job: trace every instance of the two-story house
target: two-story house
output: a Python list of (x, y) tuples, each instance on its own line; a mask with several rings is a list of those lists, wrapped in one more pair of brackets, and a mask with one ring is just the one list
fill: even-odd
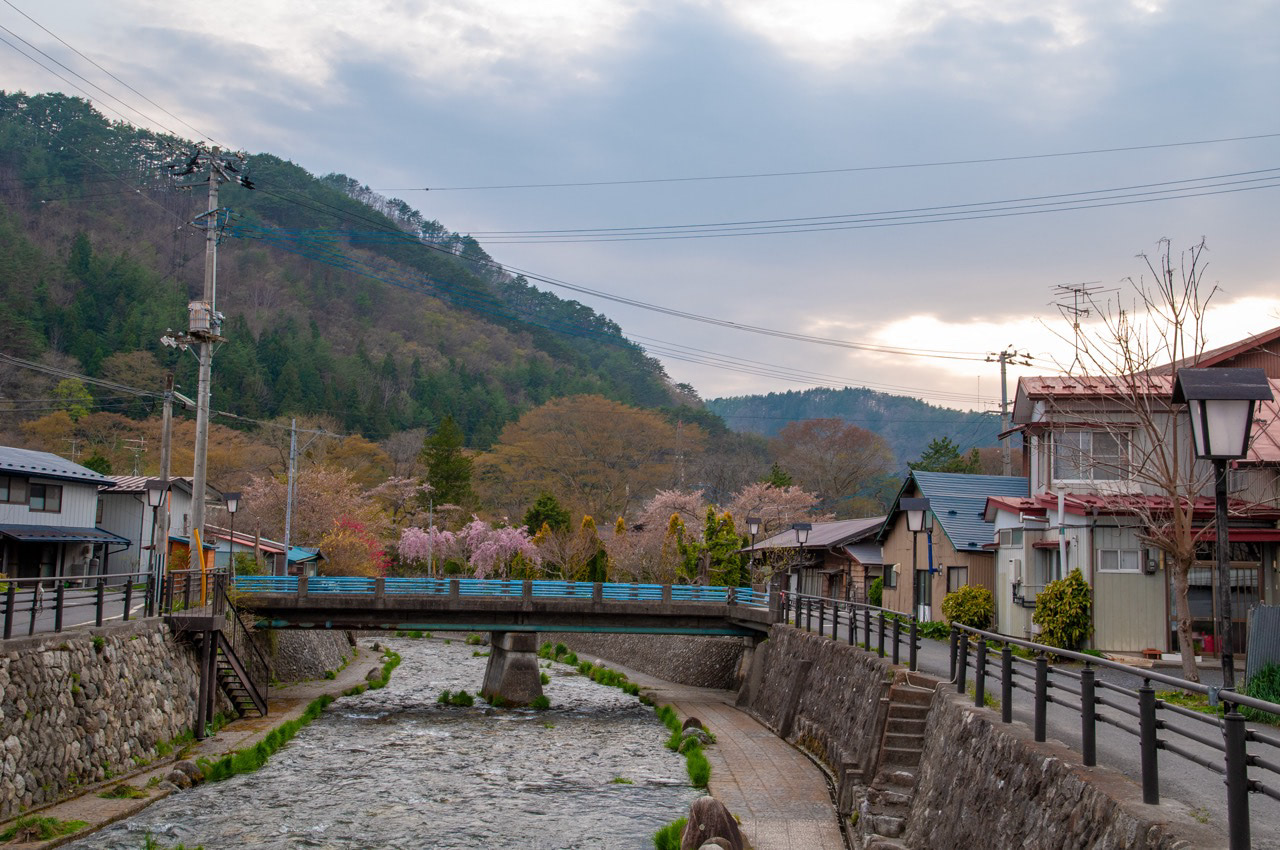
[[(1180, 481), (1200, 550), (1188, 576), (1188, 608), (1199, 649), (1215, 651), (1214, 505), (1209, 464), (1192, 457), (1185, 411), (1172, 405), (1173, 369), (1169, 367), (1129, 377), (1033, 377), (1019, 379), (1012, 420), (1021, 434), (1031, 490), (1026, 498), (990, 498), (984, 514), (995, 530), (998, 631), (1017, 636), (1032, 636), (1036, 596), (1047, 583), (1078, 567), (1093, 589), (1094, 648), (1113, 651), (1177, 651), (1176, 602), (1169, 561), (1156, 542), (1169, 528), (1174, 490), (1160, 482)], [(1280, 512), (1276, 473), (1280, 466), (1280, 430), (1275, 403), (1260, 406), (1251, 453), (1231, 471), (1229, 506), (1231, 550), (1233, 646), (1244, 652), (1247, 611), (1255, 603), (1280, 601), (1280, 573), (1276, 570)], [(1200, 356), (1192, 365), (1200, 368), (1264, 365), (1280, 400), (1280, 358), (1267, 349), (1280, 340), (1280, 328)]]
[[(946, 594), (968, 585), (983, 586), (995, 593), (994, 557), (991, 549), (994, 527), (984, 516), (988, 497), (1017, 498), (1027, 495), (1028, 479), (1023, 477), (913, 471), (907, 477), (878, 536), (885, 564), (883, 606), (898, 611), (913, 611), (921, 620), (941, 620), (941, 604)], [(931, 528), (920, 532), (911, 532), (901, 505), (902, 498), (928, 498)]]
[(0, 573), (17, 578), (65, 578), (90, 576), (108, 572), (110, 556), (130, 547), (129, 539), (97, 527), (98, 488), (109, 481), (104, 475), (50, 453), (0, 446)]

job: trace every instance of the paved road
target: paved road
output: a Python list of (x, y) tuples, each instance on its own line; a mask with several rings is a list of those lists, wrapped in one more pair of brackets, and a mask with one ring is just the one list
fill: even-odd
[[(1164, 749), (1158, 753), (1161, 801), (1166, 804), (1181, 804), (1191, 810), (1192, 816), (1226, 832), (1226, 791), (1223, 777)], [(1121, 771), (1140, 786), (1142, 781), (1137, 719), (1102, 705), (1098, 711), (1135, 730), (1133, 734), (1103, 723), (1096, 724), (1096, 750), (1099, 764)], [(1081, 727), (1079, 709), (1079, 696), (1051, 689), (1065, 704), (1050, 704), (1046, 716), (1047, 738), (1063, 743), (1078, 754), (1081, 750)], [(1249, 795), (1253, 847), (1280, 847), (1280, 803), (1258, 794)], [(1220, 726), (1186, 719), (1165, 710), (1159, 713), (1167, 728), (1160, 733), (1160, 739), (1177, 741), (1180, 746), (1221, 764), (1222, 754), (1175, 734), (1175, 730), (1191, 730), (1205, 738), (1221, 740)], [(922, 639), (917, 663), (921, 671), (945, 682), (950, 680), (950, 653), (948, 641)], [(1029, 728), (1033, 722), (1032, 693), (1015, 689), (1013, 697), (1013, 719)], [(1141, 677), (1106, 668), (1097, 668), (1097, 681), (1135, 690), (1142, 684)], [(988, 671), (986, 689), (993, 697), (1000, 698), (999, 666)], [(1100, 689), (1099, 695), (1136, 710), (1136, 700)], [(1201, 669), (1202, 685), (1221, 684), (1221, 670)], [(1015, 667), (1033, 676), (1034, 664), (1015, 662)], [(907, 663), (906, 637), (904, 633), (900, 661)], [(972, 688), (974, 660), (971, 656), (967, 682)], [(1032, 688), (1033, 679), (1015, 675), (1018, 682)], [(838, 640), (848, 641), (847, 627), (839, 627)], [(886, 635), (886, 655), (891, 652), (891, 634)], [(1081, 665), (1059, 665), (1060, 669), (1078, 670)], [(1063, 680), (1062, 684), (1078, 689), (1078, 683)], [(826, 621), (824, 633), (830, 635), (830, 619)], [(1178, 675), (1177, 670), (1161, 670), (1165, 674)], [(998, 665), (998, 654), (990, 660)], [(1157, 691), (1166, 689), (1156, 682)]]
[[(54, 608), (55, 596), (52, 591), (45, 591), (40, 605), (32, 612), (32, 594), (29, 590), (16, 593), (11, 637), (15, 638), (55, 631), (56, 615)], [(83, 625), (93, 625), (96, 621), (96, 589), (73, 589), (64, 591), (62, 626), (64, 630)], [(104, 622), (123, 619), (124, 601), (123, 589), (109, 587), (104, 598), (103, 615)], [(130, 611), (130, 618), (142, 617), (145, 602), (145, 592), (135, 588)], [(0, 596), (0, 624), (4, 615), (4, 597)]]

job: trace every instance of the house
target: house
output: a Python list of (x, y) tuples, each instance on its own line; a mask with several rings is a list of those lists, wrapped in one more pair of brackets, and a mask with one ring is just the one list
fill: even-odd
[(268, 573), (274, 575), (305, 576), (315, 576), (325, 558), (318, 548), (290, 546), (286, 566), (285, 549), (282, 543), (253, 534), (238, 532), (232, 534), (230, 530), (214, 526), (206, 526), (207, 539), (215, 548), (215, 562), (218, 567), (227, 568), (231, 566), (234, 556), (247, 555), (265, 564)]
[(883, 563), (875, 537), (885, 518), (879, 517), (812, 523), (804, 546), (798, 544), (795, 530), (790, 528), (743, 550), (756, 557), (780, 556), (789, 560), (786, 571), (789, 590), (803, 594), (861, 602), (866, 602), (866, 592), (873, 579), (880, 576)]
[[(989, 496), (1017, 498), (1028, 494), (1028, 478), (1022, 477), (913, 471), (907, 477), (877, 538), (883, 550), (885, 585), (882, 606), (899, 611), (912, 611), (922, 620), (941, 619), (941, 603), (945, 595), (967, 585), (979, 585), (996, 592), (995, 558), (991, 545), (996, 527), (984, 516)], [(928, 498), (932, 528), (914, 533), (908, 529), (906, 513), (900, 506), (904, 498)]]
[[(146, 572), (152, 565), (153, 520), (163, 521), (163, 516), (148, 505), (146, 486), (149, 481), (158, 480), (145, 476), (107, 476), (99, 495), (101, 501), (100, 524), (104, 529), (135, 542), (127, 557), (127, 563), (120, 563), (114, 572)], [(161, 553), (165, 570), (186, 570), (190, 564), (190, 521), (192, 506), (192, 479), (188, 477), (171, 478), (166, 496), (169, 524), (168, 541)], [(211, 486), (206, 486), (207, 505), (221, 504), (221, 493)], [(206, 569), (213, 566), (214, 547), (206, 541), (202, 544)]]
[(53, 454), (10, 447), (0, 447), (0, 573), (17, 578), (56, 577), (80, 577), (103, 574), (108, 570), (112, 556), (130, 548), (130, 539), (97, 526), (99, 486), (109, 481), (105, 476)]
[[(1162, 456), (1178, 458), (1181, 478), (1192, 485), (1186, 503), (1201, 546), (1189, 575), (1188, 605), (1194, 633), (1205, 652), (1215, 649), (1214, 500), (1208, 463), (1193, 458), (1185, 412), (1172, 405), (1173, 366), (1126, 377), (1027, 377), (1019, 380), (1013, 411), (1014, 430), (1021, 433), (1030, 483), (1026, 498), (991, 498), (984, 515), (995, 527), (998, 630), (1018, 637), (1035, 635), (1031, 617), (1042, 586), (1078, 567), (1093, 589), (1093, 647), (1108, 651), (1177, 650), (1176, 609), (1170, 572), (1163, 552), (1153, 544), (1172, 514), (1168, 491), (1157, 486), (1151, 473)], [(1247, 610), (1255, 604), (1280, 602), (1280, 574), (1277, 570), (1280, 510), (1280, 409), (1275, 401), (1258, 406), (1250, 453), (1231, 470), (1229, 482), (1233, 641), (1236, 652), (1245, 651)], [(1178, 365), (1202, 367), (1264, 367), (1275, 397), (1280, 400), (1280, 358), (1271, 351), (1280, 340), (1280, 327)], [(1174, 452), (1153, 452), (1153, 446), (1174, 446)]]

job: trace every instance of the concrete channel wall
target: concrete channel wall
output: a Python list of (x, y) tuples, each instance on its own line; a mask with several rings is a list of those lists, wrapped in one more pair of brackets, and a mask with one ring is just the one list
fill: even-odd
[(640, 672), (678, 684), (727, 690), (736, 690), (744, 645), (742, 638), (668, 635), (590, 633), (544, 633), (539, 635), (539, 644), (546, 641), (563, 643), (574, 651), (589, 654), (624, 665)]

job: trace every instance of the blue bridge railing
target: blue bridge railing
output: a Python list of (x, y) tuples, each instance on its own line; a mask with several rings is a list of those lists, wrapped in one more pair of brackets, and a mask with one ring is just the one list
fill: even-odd
[[(516, 579), (488, 579), (420, 577), (388, 578), (321, 576), (308, 577), (304, 586), (297, 577), (267, 576), (236, 576), (233, 587), (240, 593), (271, 593), (298, 594), (304, 587), (307, 595), (374, 595), (380, 592), (386, 596), (449, 596), (523, 598), (526, 594), (526, 581)], [(768, 608), (772, 599), (767, 590), (718, 586), (645, 584), (641, 583), (601, 583), (549, 580), (528, 581), (528, 596), (542, 599), (589, 600), (598, 599), (613, 602), (710, 602)]]

